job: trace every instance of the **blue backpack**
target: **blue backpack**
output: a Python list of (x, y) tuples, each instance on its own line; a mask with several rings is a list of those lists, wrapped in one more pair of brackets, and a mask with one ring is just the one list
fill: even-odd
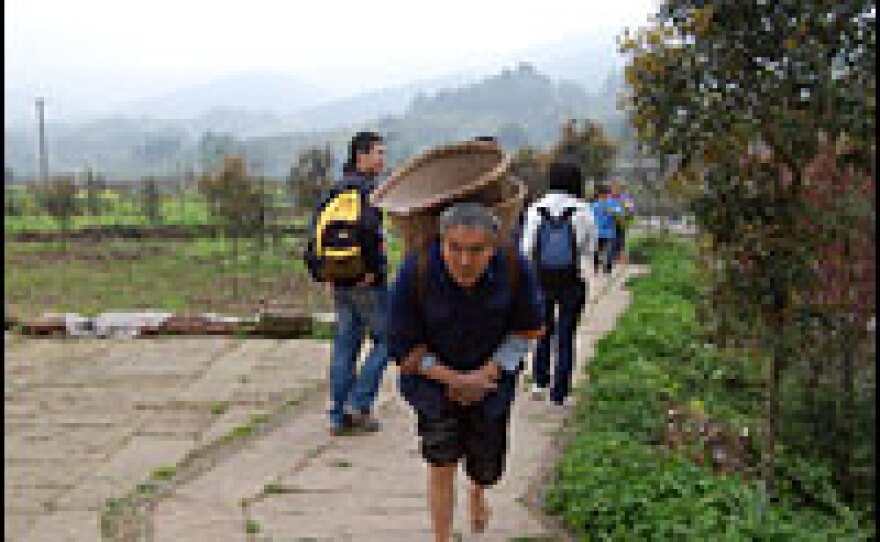
[(574, 226), (571, 220), (576, 208), (566, 208), (558, 218), (550, 215), (546, 208), (539, 207), (538, 211), (541, 217), (536, 236), (536, 241), (534, 251), (534, 260), (541, 287), (555, 289), (578, 280), (578, 268), (577, 245)]

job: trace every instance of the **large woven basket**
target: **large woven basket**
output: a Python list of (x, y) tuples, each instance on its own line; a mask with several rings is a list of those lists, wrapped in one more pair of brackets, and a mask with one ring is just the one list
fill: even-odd
[(462, 201), (479, 201), (490, 206), (501, 221), (501, 235), (509, 239), (524, 205), (527, 192), (526, 184), (515, 177), (507, 176), (498, 185), (498, 193), (494, 201), (487, 201), (478, 192), (474, 198), (464, 194), (453, 200), (448, 201), (446, 205), (441, 204), (426, 210), (409, 215), (394, 213), (389, 213), (390, 222), (396, 234), (402, 239), (405, 252), (424, 247), (437, 236), (437, 218), (449, 204)]
[(493, 142), (467, 141), (437, 147), (421, 154), (394, 171), (384, 183), (373, 192), (371, 199), (376, 206), (387, 211), (393, 228), (403, 241), (405, 251), (423, 247), (435, 237), (437, 217), (449, 204), (466, 201), (480, 202), (492, 207), (501, 220), (504, 236), (511, 232), (523, 207), (527, 189), (524, 183), (509, 176), (510, 158)]
[(510, 159), (495, 143), (480, 141), (468, 141), (436, 147), (424, 152), (395, 170), (384, 183), (373, 192), (372, 200), (375, 205), (395, 215), (410, 215), (458, 200), (464, 196), (497, 201), (500, 197), (500, 183), (508, 171)]

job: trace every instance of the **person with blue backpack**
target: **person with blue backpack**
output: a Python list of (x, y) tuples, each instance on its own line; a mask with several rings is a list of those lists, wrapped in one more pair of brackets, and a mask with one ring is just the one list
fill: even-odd
[(557, 405), (567, 405), (574, 362), (574, 334), (587, 297), (587, 282), (581, 261), (595, 250), (597, 231), (592, 211), (583, 197), (583, 178), (579, 166), (572, 161), (558, 159), (549, 165), (547, 172), (547, 193), (528, 208), (521, 243), (522, 252), (532, 260), (544, 297), (544, 309), (547, 332), (539, 341), (533, 360), (533, 398), (542, 399), (550, 383), (550, 364), (551, 336), (555, 333), (558, 352), (549, 399)]
[(608, 185), (600, 185), (596, 188), (597, 198), (592, 205), (593, 213), (597, 228), (598, 235), (597, 244), (593, 253), (594, 257), (594, 273), (598, 274), (601, 268), (605, 275), (610, 275), (615, 261), (616, 238), (618, 233), (617, 222), (617, 217), (623, 214), (621, 203), (612, 195)]

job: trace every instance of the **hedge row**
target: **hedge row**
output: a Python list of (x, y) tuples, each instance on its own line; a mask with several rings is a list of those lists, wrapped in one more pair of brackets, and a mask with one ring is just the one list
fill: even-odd
[[(630, 280), (633, 303), (620, 318), (615, 329), (601, 340), (589, 368), (589, 386), (578, 390), (581, 396), (574, 418), (574, 435), (563, 455), (545, 499), (546, 512), (561, 516), (568, 529), (583, 540), (800, 540), (871, 540), (875, 527), (838, 502), (831, 486), (829, 468), (787, 454), (781, 445), (778, 461), (781, 476), (796, 471), (802, 474), (798, 486), (783, 481), (778, 501), (764, 499), (756, 481), (746, 474), (719, 474), (659, 445), (664, 440), (669, 402), (695, 406), (728, 426), (756, 435), (760, 411), (760, 367), (742, 360), (734, 360), (705, 343), (695, 310), (700, 295), (695, 285), (692, 244), (668, 237), (641, 239), (632, 250), (651, 264), (650, 274)], [(750, 452), (757, 457), (753, 442)]]

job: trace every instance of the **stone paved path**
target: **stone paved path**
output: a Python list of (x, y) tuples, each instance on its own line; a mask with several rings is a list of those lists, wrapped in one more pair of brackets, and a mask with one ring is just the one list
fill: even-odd
[[(214, 441), (257, 414), (266, 413), (292, 397), (310, 397), (296, 413), (268, 433), (251, 438), (243, 447), (161, 498), (147, 518), (149, 538), (156, 541), (409, 541), (430, 540), (425, 488), (425, 468), (418, 451), (413, 415), (396, 393), (396, 369), (387, 371), (378, 402), (383, 431), (371, 436), (330, 437), (325, 426), (326, 375), (330, 344), (310, 341), (167, 338), (144, 340), (7, 340), (5, 347), (5, 541), (99, 541), (99, 511), (106, 498), (124, 495), (159, 467), (175, 465), (189, 452)], [(529, 512), (522, 500), (552, 453), (565, 416), (564, 410), (521, 393), (514, 406), (507, 475), (488, 495), (494, 512), (489, 532), (481, 540), (507, 541), (519, 537), (552, 540), (552, 530)], [(608, 281), (598, 278), (578, 335), (578, 359), (590, 358), (594, 341), (609, 330), (628, 302), (620, 273)], [(465, 531), (464, 474), (459, 477), (455, 529)]]

